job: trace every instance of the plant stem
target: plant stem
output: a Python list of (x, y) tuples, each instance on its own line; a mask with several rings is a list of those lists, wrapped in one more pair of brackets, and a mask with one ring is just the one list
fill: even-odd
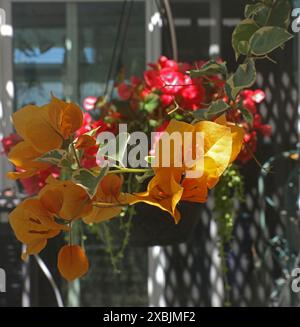
[(224, 173), (220, 181), (215, 189), (215, 198), (214, 217), (218, 226), (218, 245), (221, 261), (221, 269), (223, 277), (225, 298), (224, 303), (225, 306), (231, 306), (230, 299), (230, 293), (231, 289), (228, 277), (228, 255), (230, 250), (234, 221), (236, 210), (234, 198), (243, 201), (244, 197), (243, 179), (239, 172), (238, 168), (234, 166), (230, 166)]
[(71, 147), (74, 155), (75, 157), (76, 162), (78, 166), (78, 168), (81, 168), (81, 166), (77, 153), (75, 148), (74, 143), (71, 143)]
[(72, 244), (72, 222), (70, 222), (69, 225), (70, 228), (69, 233), (69, 246), (73, 245)]
[(100, 208), (112, 208), (123, 207), (127, 204), (108, 203), (100, 202), (93, 202), (93, 206)]
[(151, 170), (152, 169), (146, 168), (137, 169), (133, 168), (119, 168), (121, 169), (111, 170), (107, 173), (109, 174), (132, 173), (144, 173)]

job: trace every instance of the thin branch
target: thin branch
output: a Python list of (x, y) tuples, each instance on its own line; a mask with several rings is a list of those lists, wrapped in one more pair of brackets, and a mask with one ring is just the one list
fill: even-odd
[(71, 147), (74, 155), (75, 157), (76, 162), (78, 166), (78, 168), (81, 168), (81, 166), (77, 153), (75, 148), (74, 143), (71, 143)]

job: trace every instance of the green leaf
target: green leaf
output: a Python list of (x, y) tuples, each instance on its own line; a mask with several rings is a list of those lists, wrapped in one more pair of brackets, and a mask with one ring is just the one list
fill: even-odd
[(122, 161), (127, 148), (128, 143), (130, 139), (130, 134), (128, 133), (120, 133), (113, 139), (103, 146), (100, 146), (96, 156), (99, 157), (103, 157), (107, 158), (107, 159), (115, 162), (119, 162), (121, 166), (123, 166)]
[[(270, 6), (268, 7), (272, 6), (274, 0), (261, 0), (261, 2), (267, 6)], [(288, 1), (290, 0), (286, 0)]]
[(37, 161), (49, 163), (53, 165), (55, 165), (62, 168), (70, 167), (71, 166), (71, 162), (67, 151), (60, 149), (54, 149), (44, 154), (35, 161)]
[(239, 66), (237, 70), (230, 78), (227, 82), (231, 88), (231, 93), (234, 100), (238, 94), (241, 90), (252, 86), (254, 83), (256, 79), (256, 73), (255, 64), (254, 60), (250, 59), (245, 63)]
[(109, 168), (105, 167), (101, 169), (99, 174), (98, 175), (94, 175), (90, 170), (86, 169), (83, 168), (78, 170), (72, 174), (72, 179), (76, 184), (80, 185), (85, 188), (90, 198), (93, 198), (96, 193), (99, 184), (102, 179), (106, 174)]
[(227, 82), (225, 84), (225, 90), (227, 97), (228, 95), (229, 100), (233, 100), (232, 92), (232, 88), (230, 84)]
[(289, 1), (285, 0), (278, 0), (274, 5), (272, 8), (269, 19), (268, 20), (268, 25), (281, 27), (286, 29), (288, 28), (290, 24), (291, 10), (291, 6)]
[(253, 19), (254, 19), (257, 24), (261, 27), (267, 25), (267, 23), (271, 13), (271, 7), (264, 5), (256, 14)]
[(142, 183), (149, 178), (153, 176), (154, 176), (154, 172), (152, 169), (147, 171), (142, 175), (137, 175), (135, 176), (138, 182), (138, 183)]
[(243, 55), (247, 55), (249, 52), (250, 47), (249, 46), (249, 42), (247, 41), (240, 41), (238, 44), (238, 52)]
[(153, 128), (155, 128), (159, 126), (160, 125), (158, 121), (155, 119), (150, 119), (149, 121), (149, 125)]
[(262, 3), (259, 2), (255, 4), (250, 4), (246, 5), (245, 9), (244, 14), (246, 18), (252, 18), (261, 10), (265, 8), (265, 5)]
[(245, 121), (252, 126), (253, 124), (253, 117), (252, 113), (247, 110), (247, 109), (242, 107), (240, 110)]
[(194, 70), (189, 71), (190, 76), (191, 78), (195, 78), (205, 76), (209, 76), (221, 74), (224, 76), (228, 75), (227, 74), (227, 71), (226, 62), (218, 63), (216, 61), (212, 60), (202, 66), (201, 68)]
[(200, 120), (208, 120), (208, 115), (207, 117), (208, 109), (200, 109), (198, 110), (197, 110), (192, 113), (195, 118), (195, 119)]
[(259, 28), (259, 27), (255, 22), (254, 20), (250, 19), (245, 19), (239, 23), (234, 30), (232, 36), (232, 46), (235, 51), (236, 57), (237, 60), (240, 54), (246, 55), (249, 52), (245, 50), (250, 46), (245, 47), (245, 42), (248, 42), (246, 43), (247, 45), (251, 37)]
[(160, 100), (160, 99), (158, 95), (153, 93), (151, 93), (146, 97), (145, 101), (144, 108), (147, 112), (151, 113), (159, 106)]
[(250, 46), (251, 53), (258, 56), (265, 55), (271, 52), (277, 48), (281, 46), (287, 41), (293, 37), (291, 34), (284, 29), (280, 27), (272, 26), (266, 26), (261, 28), (253, 34), (249, 42)]
[(253, 60), (249, 60), (247, 63), (240, 65), (235, 73), (234, 72), (233, 79), (233, 83), (235, 87), (242, 87), (244, 88), (249, 87), (255, 82), (256, 72), (255, 68), (255, 64)]
[(219, 100), (212, 102), (208, 109), (209, 115), (216, 115), (222, 113), (227, 110), (230, 106), (225, 102), (222, 100)]
[(145, 161), (150, 164), (152, 164), (152, 160), (153, 161), (155, 157), (156, 156), (150, 155), (145, 157)]
[(197, 119), (202, 120), (208, 120), (218, 115), (219, 115), (229, 109), (230, 107), (227, 103), (222, 100), (219, 100), (212, 102), (208, 109), (200, 109), (196, 111), (193, 112), (194, 117)]
[(95, 136), (100, 127), (101, 126), (99, 126), (95, 128), (90, 131), (87, 132), (82, 135), (87, 135), (92, 137)]

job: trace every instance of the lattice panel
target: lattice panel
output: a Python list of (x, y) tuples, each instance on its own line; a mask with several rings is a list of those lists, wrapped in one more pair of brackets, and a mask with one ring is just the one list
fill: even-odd
[[(229, 268), (228, 279), (231, 286), (230, 299), (233, 306), (267, 306), (271, 304), (270, 296), (274, 286), (274, 278), (279, 276), (278, 268), (271, 257), (266, 258), (263, 274), (259, 268), (259, 257), (265, 253), (267, 243), (272, 236), (285, 234), (284, 222), (280, 220), (279, 213), (269, 209), (267, 211), (267, 221), (268, 231), (262, 230), (259, 215), (263, 202), (258, 193), (258, 178), (260, 169), (254, 160), (242, 169), (246, 186), (246, 199), (235, 222), (234, 233), (234, 239), (232, 243), (228, 261)], [(212, 204), (208, 204), (203, 210), (201, 221), (191, 242), (177, 246), (163, 248), (167, 259), (165, 296), (166, 300), (166, 305), (215, 306), (221, 305), (224, 300), (224, 295), (219, 261), (216, 249), (216, 233), (211, 211)], [(297, 119), (298, 95), (296, 77), (295, 53), (296, 41), (294, 40), (283, 50), (275, 54), (276, 65), (270, 62), (261, 62), (258, 66), (257, 86), (266, 92), (266, 100), (260, 107), (265, 122), (271, 124), (273, 128), (273, 136), (269, 139), (261, 139), (259, 143), (258, 159), (263, 162), (271, 156), (284, 150), (295, 148), (298, 139), (297, 126)], [(267, 190), (274, 200), (283, 205), (283, 186), (289, 172), (289, 167), (283, 163), (276, 170), (268, 184)], [(230, 38), (233, 28), (222, 28), (222, 55), (233, 69), (236, 65), (230, 45)], [(222, 18), (232, 18), (241, 17), (245, 2), (226, 1), (226, 6), (222, 1)]]

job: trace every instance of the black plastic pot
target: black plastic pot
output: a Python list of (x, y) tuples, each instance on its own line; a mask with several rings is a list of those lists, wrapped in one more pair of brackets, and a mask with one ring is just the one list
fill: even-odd
[(174, 220), (170, 214), (156, 207), (143, 203), (136, 204), (136, 214), (132, 219), (132, 227), (130, 239), (130, 245), (137, 246), (154, 246), (158, 245), (161, 246), (174, 245), (188, 241), (201, 217), (202, 206), (198, 203), (186, 202), (183, 201), (179, 203), (178, 208), (181, 214), (181, 219), (179, 223), (175, 224)]

